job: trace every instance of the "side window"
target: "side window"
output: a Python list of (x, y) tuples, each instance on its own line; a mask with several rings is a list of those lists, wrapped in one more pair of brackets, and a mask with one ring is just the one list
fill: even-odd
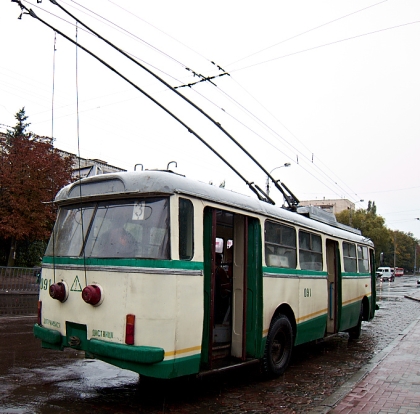
[(296, 268), (296, 230), (292, 227), (279, 224), (267, 221), (265, 223), (265, 258), (267, 266), (273, 267)]
[(320, 271), (323, 267), (322, 252), (322, 241), (321, 236), (307, 232), (303, 231), (299, 231), (299, 257), (300, 265), (301, 269), (306, 270), (316, 270)]
[(343, 249), (344, 267), (344, 271), (347, 272), (357, 272), (356, 257), (356, 244), (352, 243), (343, 242)]
[(179, 258), (182, 260), (191, 260), (194, 254), (194, 246), (193, 242), (194, 234), (193, 230), (194, 226), (194, 212), (193, 205), (191, 201), (187, 199), (180, 198), (179, 201)]
[(363, 246), (358, 245), (357, 247), (358, 259), (358, 269), (359, 273), (366, 273), (370, 271), (369, 269), (368, 252), (368, 248)]

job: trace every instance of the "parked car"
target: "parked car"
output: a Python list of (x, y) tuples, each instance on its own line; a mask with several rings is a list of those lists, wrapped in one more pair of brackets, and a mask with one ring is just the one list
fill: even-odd
[(376, 272), (376, 276), (381, 282), (385, 282), (388, 281), (393, 282), (395, 278), (395, 275), (392, 268), (388, 267), (379, 267)]

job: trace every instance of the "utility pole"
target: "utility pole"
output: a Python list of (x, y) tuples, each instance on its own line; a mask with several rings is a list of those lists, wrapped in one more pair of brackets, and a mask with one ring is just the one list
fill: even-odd
[(394, 231), (394, 270), (395, 272), (396, 264), (396, 234)]

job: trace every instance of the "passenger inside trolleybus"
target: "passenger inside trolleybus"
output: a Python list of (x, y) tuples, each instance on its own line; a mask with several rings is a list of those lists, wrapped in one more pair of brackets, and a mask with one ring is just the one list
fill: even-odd
[(106, 233), (104, 239), (107, 242), (103, 244), (102, 249), (100, 255), (103, 257), (129, 257), (134, 256), (136, 244), (134, 239), (132, 235), (122, 227), (118, 227), (112, 229)]

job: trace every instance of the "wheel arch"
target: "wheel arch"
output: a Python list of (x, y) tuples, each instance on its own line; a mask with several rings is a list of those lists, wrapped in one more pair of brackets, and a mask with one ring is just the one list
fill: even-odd
[(285, 303), (284, 303), (280, 305), (279, 305), (273, 314), (270, 323), (270, 327), (272, 323), (279, 315), (283, 315), (286, 316), (289, 320), (292, 327), (293, 333), (293, 345), (296, 337), (297, 327), (295, 316), (293, 311), (289, 304)]
[(368, 297), (364, 296), (362, 300), (363, 309), (362, 318), (363, 321), (368, 321), (370, 318), (370, 303)]

